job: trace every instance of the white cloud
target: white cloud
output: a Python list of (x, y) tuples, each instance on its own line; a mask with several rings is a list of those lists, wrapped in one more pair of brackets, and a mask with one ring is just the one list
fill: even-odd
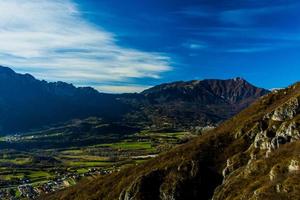
[(95, 89), (97, 89), (102, 92), (117, 93), (128, 93), (141, 92), (151, 87), (152, 86), (136, 85), (132, 85), (128, 84), (130, 85), (107, 85), (95, 86)]
[(171, 70), (170, 62), (170, 58), (160, 53), (144, 52), (139, 50), (126, 48), (120, 46), (116, 44), (116, 36), (87, 21), (82, 17), (77, 5), (70, 0), (0, 0), (0, 64), (11, 66), (16, 70), (22, 72), (29, 72), (38, 77), (48, 80), (63, 80), (71, 82), (84, 84), (88, 82), (98, 83), (108, 81), (125, 81), (131, 78), (159, 78), (161, 73)]

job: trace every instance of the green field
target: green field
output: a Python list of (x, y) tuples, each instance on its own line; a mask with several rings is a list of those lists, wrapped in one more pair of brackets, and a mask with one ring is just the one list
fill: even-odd
[(100, 147), (110, 147), (115, 149), (130, 150), (148, 150), (150, 151), (155, 149), (152, 146), (151, 142), (147, 142), (129, 141), (123, 141), (123, 142), (107, 144), (100, 145)]
[[(21, 196), (17, 186), (24, 184), (29, 184), (38, 188), (45, 183), (58, 178), (64, 178), (66, 183), (63, 185), (73, 185), (79, 180), (72, 178), (74, 174), (82, 175), (89, 173), (91, 169), (113, 171), (142, 163), (160, 153), (168, 150), (194, 136), (190, 133), (186, 132), (179, 132), (169, 133), (161, 132), (141, 131), (127, 135), (118, 135), (118, 133), (104, 134), (100, 134), (80, 133), (80, 137), (71, 135), (77, 133), (69, 132), (69, 126), (63, 130), (60, 126), (59, 130), (51, 129), (44, 132), (37, 132), (25, 134), (24, 136), (0, 137), (0, 142), (10, 147), (1, 150), (0, 155), (0, 179), (1, 183), (0, 188), (2, 190), (11, 189), (15, 190), (15, 197)], [(107, 125), (92, 124), (98, 128), (107, 127)], [(41, 141), (44, 145), (40, 148)]]

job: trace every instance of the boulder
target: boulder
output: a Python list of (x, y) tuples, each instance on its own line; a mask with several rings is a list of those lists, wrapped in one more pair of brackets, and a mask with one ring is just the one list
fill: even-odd
[(290, 137), (292, 141), (295, 141), (300, 139), (300, 133), (298, 129), (297, 125), (294, 121), (289, 123), (286, 122), (282, 123), (280, 127), (276, 133), (276, 135), (281, 136), (286, 136)]
[(291, 100), (281, 106), (276, 109), (275, 110), (271, 118), (274, 121), (283, 121), (292, 119), (299, 111), (299, 103), (298, 98), (292, 98)]
[(300, 169), (300, 162), (297, 160), (293, 160), (295, 159), (291, 160), (289, 167), (288, 165), (289, 172), (299, 171)]

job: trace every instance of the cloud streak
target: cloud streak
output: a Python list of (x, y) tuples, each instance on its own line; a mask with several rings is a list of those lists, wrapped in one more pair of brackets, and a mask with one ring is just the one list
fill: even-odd
[[(189, 6), (181, 8), (177, 13), (183, 17), (193, 21), (189, 26), (184, 26), (183, 30), (189, 33), (194, 41), (203, 41), (208, 47), (197, 50), (208, 52), (242, 53), (247, 53), (264, 52), (283, 49), (298, 47), (300, 46), (299, 25), (298, 15), (300, 6), (299, 2), (295, 0), (282, 1), (278, 0), (270, 1), (260, 1), (246, 0), (238, 3), (234, 1), (226, 2), (213, 1), (205, 1), (197, 6)], [(188, 48), (189, 46), (184, 46)]]
[(110, 93), (128, 93), (141, 92), (145, 90), (146, 89), (150, 88), (152, 86), (140, 85), (133, 85), (129, 84), (127, 85), (104, 85), (94, 86), (94, 88), (99, 90), (100, 91)]
[(36, 76), (50, 81), (63, 80), (82, 85), (89, 82), (101, 83), (115, 81), (122, 81), (126, 82), (133, 78), (160, 78), (161, 74), (172, 69), (170, 58), (166, 55), (160, 53), (146, 52), (134, 49), (126, 48), (117, 45), (117, 36), (95, 25), (90, 23), (83, 18), (77, 4), (69, 0), (1, 0), (0, 3), (0, 64), (11, 66), (18, 71), (23, 72), (29, 72)]
[(269, 5), (264, 7), (248, 8), (244, 8), (231, 10), (227, 10), (220, 13), (219, 16), (220, 21), (224, 22), (225, 23), (229, 23), (240, 26), (244, 26), (255, 25), (260, 21), (262, 21), (264, 17), (276, 14), (279, 14), (283, 12), (293, 12), (298, 11), (300, 4), (298, 3), (292, 3), (294, 4), (280, 5), (271, 6)]

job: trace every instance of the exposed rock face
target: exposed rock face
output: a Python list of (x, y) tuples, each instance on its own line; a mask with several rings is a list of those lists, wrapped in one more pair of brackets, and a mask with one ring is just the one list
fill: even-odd
[[(211, 195), (211, 188), (210, 181), (207, 181), (207, 186), (200, 180), (205, 177), (209, 177), (211, 180), (211, 182), (215, 182), (216, 176), (214, 173), (205, 167), (200, 169), (199, 164), (192, 160), (192, 161), (181, 165), (176, 168), (178, 169), (173, 169), (171, 173), (166, 170), (155, 170), (150, 173), (146, 175), (141, 176), (134, 181), (129, 187), (124, 189), (119, 196), (119, 200), (137, 200), (135, 199), (152, 200), (156, 199), (165, 200), (176, 200), (193, 199), (200, 195), (200, 191), (197, 190), (197, 188), (207, 188), (207, 194), (201, 192), (204, 197), (207, 198)], [(204, 172), (207, 174), (202, 174)]]
[(283, 105), (277, 108), (274, 112), (272, 116), (272, 120), (275, 121), (280, 121), (280, 122), (291, 119), (299, 112), (299, 102), (298, 98), (294, 98), (292, 99)]
[(277, 131), (276, 135), (285, 137), (290, 139), (290, 141), (296, 141), (300, 139), (300, 135), (299, 128), (295, 121), (291, 121), (290, 123), (285, 122), (281, 124), (280, 128)]
[[(282, 105), (278, 106), (272, 112), (268, 113), (263, 117), (263, 121), (259, 123), (255, 123), (253, 126), (246, 134), (250, 141), (254, 138), (253, 144), (249, 147), (248, 151), (254, 151), (253, 148), (261, 150), (266, 152), (266, 158), (273, 151), (283, 145), (290, 142), (299, 140), (300, 136), (298, 124), (292, 119), (299, 114), (299, 103), (298, 97), (295, 97), (290, 100)], [(237, 164), (232, 162), (230, 157), (227, 161), (227, 165), (223, 171), (223, 176), (225, 177), (235, 170), (234, 169), (233, 166)], [(272, 180), (275, 176), (276, 167), (270, 173), (270, 177)], [(251, 159), (255, 159), (256, 155), (252, 153)], [(238, 132), (238, 135), (242, 136), (240, 132)], [(256, 154), (260, 153), (256, 150)], [(252, 164), (250, 159), (249, 164)]]
[[(217, 188), (214, 195), (214, 200), (231, 199), (230, 195), (225, 198), (232, 186), (238, 182), (237, 179), (251, 179), (251, 177), (258, 177), (264, 174), (269, 174), (269, 180), (272, 181), (269, 185), (275, 185), (273, 186), (269, 186), (275, 188), (275, 192), (282, 194), (291, 191), (295, 191), (295, 188), (291, 188), (290, 181), (295, 179), (293, 173), (298, 173), (300, 169), (299, 154), (297, 159), (292, 159), (288, 162), (283, 159), (276, 162), (272, 161), (277, 159), (273, 152), (280, 151), (283, 146), (290, 143), (293, 144), (300, 139), (299, 124), (299, 93), (298, 95), (279, 105), (271, 111), (264, 115), (261, 121), (255, 123), (246, 131), (237, 130), (236, 134), (236, 138), (246, 138), (249, 143), (249, 148), (244, 151), (250, 153), (250, 157), (246, 164), (239, 161), (242, 159), (232, 159), (242, 153), (239, 153), (232, 157), (227, 159), (227, 164), (223, 171), (224, 180), (222, 185)], [(266, 192), (271, 189), (267, 187), (262, 187), (256, 189), (252, 195), (248, 194), (240, 195), (241, 199), (274, 199), (266, 196)], [(299, 151), (291, 150), (289, 155), (285, 155), (288, 157)], [(266, 158), (270, 163), (266, 164)]]
[(299, 171), (300, 169), (300, 164), (299, 160), (293, 160), (295, 159), (291, 160), (289, 167), (288, 165), (289, 172)]
[(149, 191), (159, 191), (158, 188), (160, 187), (160, 183), (162, 180), (163, 176), (163, 172), (159, 171), (154, 171), (146, 175), (140, 177), (135, 181), (126, 189), (120, 194), (119, 200), (132, 200), (141, 198), (141, 193), (143, 196), (143, 198), (148, 199), (158, 199), (160, 194), (158, 193), (160, 192), (153, 193), (155, 192), (146, 192)]
[[(282, 105), (276, 108), (274, 111), (267, 114), (264, 117), (265, 128), (259, 127), (258, 129), (256, 128), (257, 133), (255, 137), (254, 144), (255, 148), (259, 148), (262, 150), (268, 150), (270, 151), (279, 148), (279, 146), (293, 141), (299, 140), (300, 136), (299, 129), (297, 123), (293, 119), (299, 112), (299, 101), (297, 97), (290, 100)], [(253, 132), (250, 133), (253, 135)]]

